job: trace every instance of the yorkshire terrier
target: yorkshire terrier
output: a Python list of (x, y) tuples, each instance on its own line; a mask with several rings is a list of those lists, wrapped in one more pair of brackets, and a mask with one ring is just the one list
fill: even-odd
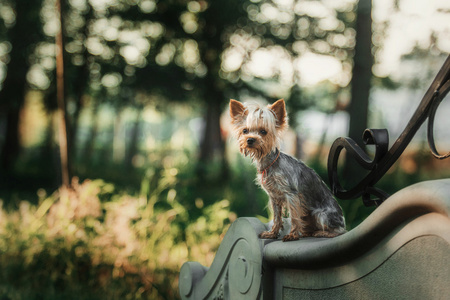
[(297, 240), (301, 237), (325, 237), (330, 238), (345, 233), (345, 222), (341, 208), (326, 185), (316, 172), (297, 159), (284, 153), (279, 150), (282, 133), (288, 128), (288, 121), (284, 100), (280, 99), (271, 105), (263, 106), (256, 103), (244, 103), (234, 100), (230, 100), (230, 108), (231, 122), (238, 140), (240, 151), (243, 155), (251, 157), (258, 170), (257, 182), (269, 196), (269, 203), (274, 215), (273, 225), (270, 231), (262, 232), (259, 237), (265, 239), (277, 239), (280, 231), (283, 227), (282, 213), (284, 208), (288, 209), (291, 220), (291, 232), (283, 237), (283, 241)]

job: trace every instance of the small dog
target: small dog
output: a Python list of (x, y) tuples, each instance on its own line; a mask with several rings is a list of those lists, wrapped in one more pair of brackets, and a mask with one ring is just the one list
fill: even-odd
[(234, 100), (230, 100), (230, 108), (231, 122), (239, 143), (240, 151), (243, 155), (251, 157), (257, 168), (258, 172), (257, 181), (269, 196), (269, 202), (274, 214), (274, 222), (271, 231), (262, 232), (258, 237), (266, 239), (276, 239), (283, 227), (282, 212), (284, 207), (288, 209), (292, 225), (290, 233), (283, 237), (283, 241), (297, 240), (301, 237), (335, 237), (345, 232), (345, 222), (341, 208), (326, 185), (313, 169), (308, 167), (302, 162), (284, 153), (279, 150), (281, 135), (288, 127), (288, 123), (284, 100), (280, 99), (273, 104), (265, 107), (255, 103), (244, 103)]

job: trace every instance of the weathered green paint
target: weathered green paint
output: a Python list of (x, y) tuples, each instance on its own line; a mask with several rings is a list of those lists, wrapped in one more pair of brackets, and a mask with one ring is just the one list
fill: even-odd
[(262, 269), (262, 253), (264, 242), (258, 239), (257, 233), (266, 230), (265, 225), (255, 218), (240, 218), (233, 223), (224, 238), (219, 248), (215, 258), (209, 270), (195, 262), (188, 262), (183, 265), (180, 272), (180, 280), (179, 289), (182, 299), (256, 299), (260, 298), (262, 291), (261, 287)]
[[(387, 200), (359, 226), (348, 233), (332, 239), (314, 238), (307, 238), (297, 241), (284, 243), (279, 240), (258, 240), (257, 235), (271, 225), (264, 224), (253, 218), (239, 218), (229, 229), (209, 270), (197, 263), (190, 262), (183, 265), (180, 275), (180, 294), (183, 299), (394, 299), (441, 299), (450, 298), (450, 180), (446, 179), (420, 183), (401, 190)], [(287, 221), (284, 231), (289, 231)]]

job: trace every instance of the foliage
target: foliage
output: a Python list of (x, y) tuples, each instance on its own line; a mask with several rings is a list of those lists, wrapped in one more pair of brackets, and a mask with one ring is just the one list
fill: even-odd
[(158, 181), (156, 187), (148, 197), (116, 193), (113, 185), (100, 180), (86, 180), (81, 183), (74, 179), (72, 190), (60, 189), (49, 196), (40, 190), (41, 199), (38, 205), (32, 205), (24, 200), (17, 211), (9, 211), (3, 208), (0, 212), (0, 259), (2, 267), (0, 293), (10, 299), (177, 299), (177, 275), (182, 264), (188, 260), (194, 260), (209, 266), (221, 241), (221, 235), (235, 215), (229, 212), (229, 200), (222, 200), (202, 208), (201, 218), (192, 219), (189, 211), (182, 205), (175, 189), (176, 177), (169, 169)]
[[(299, 5), (295, 2), (263, 1), (155, 1), (149, 0), (127, 1), (72, 1), (62, 0), (65, 62), (68, 139), (69, 149), (79, 145), (80, 116), (85, 109), (92, 110), (92, 119), (98, 119), (98, 106), (106, 103), (115, 109), (117, 117), (125, 107), (133, 107), (140, 111), (147, 105), (167, 106), (174, 102), (201, 103), (206, 124), (201, 141), (199, 160), (204, 163), (224, 159), (225, 151), (219, 122), (222, 109), (228, 98), (248, 94), (269, 98), (288, 96), (290, 87), (297, 87), (299, 74), (293, 67), (301, 55), (311, 53), (336, 56), (338, 61), (348, 65), (354, 38), (350, 27), (353, 17), (351, 1), (336, 6), (319, 2), (315, 5)], [(30, 88), (39, 90), (44, 96), (45, 107), (50, 113), (55, 109), (54, 38), (58, 29), (53, 22), (57, 18), (53, 0), (38, 1), (31, 7), (23, 0), (17, 2), (4, 0), (4, 5), (10, 12), (0, 16), (0, 20), (8, 14), (12, 20), (2, 36), (12, 43), (0, 55), (5, 56), (5, 79), (0, 78), (7, 88), (14, 70), (23, 70), (16, 77), (21, 86), (2, 90), (6, 114), (0, 118), (8, 122), (6, 140), (0, 139), (1, 152), (5, 158), (0, 164), (12, 174), (20, 148), (17, 130), (19, 126), (18, 115), (23, 104), (23, 94)], [(279, 57), (263, 72), (258, 67), (261, 55)], [(267, 81), (279, 82), (285, 87), (282, 93), (265, 90)], [(98, 138), (95, 124), (85, 147), (87, 153)], [(130, 143), (125, 161), (129, 162), (135, 153), (134, 144)], [(29, 14), (33, 16), (35, 26), (20, 26)], [(26, 59), (17, 59), (6, 62), (14, 54), (21, 54)], [(132, 142), (138, 134), (137, 126), (130, 135)], [(290, 97), (291, 102), (303, 102), (302, 97)], [(292, 114), (300, 104), (290, 103)], [(69, 165), (76, 158), (69, 153)], [(7, 114), (14, 109), (15, 120)], [(39, 35), (33, 34), (36, 28), (43, 32)], [(20, 98), (21, 102), (6, 100)], [(349, 82), (344, 80), (340, 85), (344, 86)], [(13, 43), (13, 39), (19, 40), (20, 44)], [(18, 4), (25, 5), (23, 10)]]
[[(262, 221), (267, 222), (267, 195), (254, 184), (255, 170), (249, 161), (238, 154), (232, 158), (229, 178), (225, 182), (218, 176), (201, 180), (196, 177), (191, 153), (165, 150), (160, 153), (152, 153), (151, 166), (145, 165), (140, 188), (128, 188), (126, 192), (120, 183), (140, 176), (135, 169), (125, 172), (118, 167), (111, 166), (107, 171), (115, 173), (109, 180), (115, 179), (114, 183), (107, 183), (102, 180), (74, 180), (72, 190), (60, 189), (49, 195), (41, 188), (37, 192), (39, 199), (35, 205), (26, 200), (18, 203), (5, 198), (4, 207), (0, 209), (0, 294), (9, 299), (168, 299), (177, 298), (178, 283), (177, 278), (181, 265), (188, 260), (197, 261), (206, 266), (210, 266), (223, 236), (229, 224), (239, 216), (258, 216)], [(438, 174), (429, 155), (419, 154), (401, 159), (398, 166), (409, 165), (410, 174), (406, 174), (401, 167), (394, 168), (378, 186), (387, 192), (393, 193), (403, 187), (419, 181), (448, 175), (448, 167), (443, 168), (443, 173)], [(375, 208), (366, 208), (360, 200), (341, 201), (349, 230), (353, 228), (366, 218)], [(326, 180), (326, 168), (317, 161), (310, 165)], [(211, 174), (220, 172), (219, 166), (212, 166)], [(98, 164), (90, 168), (106, 170)], [(422, 170), (412, 169), (411, 162)]]

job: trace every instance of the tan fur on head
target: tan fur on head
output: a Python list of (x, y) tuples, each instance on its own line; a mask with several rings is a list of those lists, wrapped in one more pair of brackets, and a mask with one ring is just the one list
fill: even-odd
[[(276, 148), (280, 146), (281, 135), (288, 126), (284, 100), (280, 99), (271, 105), (264, 106), (254, 102), (248, 103), (244, 103), (234, 100), (230, 100), (230, 114), (235, 134), (239, 142), (240, 150), (245, 156), (249, 155), (253, 158), (260, 160)], [(254, 139), (253, 143), (249, 144), (249, 139)]]

